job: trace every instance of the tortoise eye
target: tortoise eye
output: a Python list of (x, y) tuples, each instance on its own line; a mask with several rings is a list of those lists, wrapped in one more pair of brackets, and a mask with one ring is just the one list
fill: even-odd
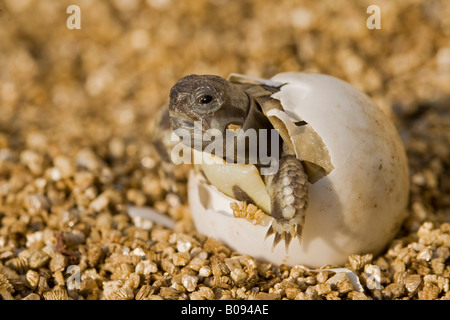
[(211, 102), (213, 99), (214, 98), (210, 95), (204, 95), (199, 98), (199, 103), (203, 104), (207, 104)]
[(202, 116), (211, 115), (221, 107), (223, 102), (220, 92), (214, 88), (206, 86), (200, 86), (190, 95), (190, 106), (194, 112)]

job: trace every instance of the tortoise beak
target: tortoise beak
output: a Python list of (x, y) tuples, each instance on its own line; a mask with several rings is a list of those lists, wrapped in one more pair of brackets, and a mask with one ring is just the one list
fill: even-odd
[(203, 136), (206, 131), (211, 128), (209, 122), (205, 121), (198, 120), (196, 121), (188, 117), (184, 114), (176, 113), (177, 114), (171, 113), (170, 117), (172, 130), (181, 138), (184, 140), (186, 139), (190, 140), (192, 145), (197, 141), (203, 141)]
[(188, 130), (190, 131), (194, 129), (194, 122), (190, 119), (182, 114), (177, 113), (176, 115), (171, 114), (170, 118), (172, 129), (172, 130), (183, 129)]

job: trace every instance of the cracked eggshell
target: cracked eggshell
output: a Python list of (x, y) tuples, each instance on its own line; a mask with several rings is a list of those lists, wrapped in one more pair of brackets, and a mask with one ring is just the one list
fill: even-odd
[(408, 168), (403, 145), (395, 128), (389, 119), (370, 98), (346, 82), (327, 75), (291, 72), (278, 74), (270, 80), (285, 84), (272, 97), (279, 100), (288, 116), (305, 120), (322, 139), (328, 151), (333, 168), (328, 174), (310, 185), (309, 193), (310, 199), (301, 244), (294, 238), (287, 253), (282, 242), (272, 251), (272, 237), (264, 238), (272, 219), (269, 215), (257, 226), (244, 219), (235, 218), (229, 205), (237, 200), (222, 193), (215, 187), (206, 183), (201, 175), (192, 171), (189, 180), (189, 201), (194, 222), (199, 232), (222, 241), (238, 252), (273, 263), (290, 265), (303, 264), (312, 267), (328, 265), (344, 265), (351, 254), (380, 253), (395, 235), (406, 216), (409, 187)]

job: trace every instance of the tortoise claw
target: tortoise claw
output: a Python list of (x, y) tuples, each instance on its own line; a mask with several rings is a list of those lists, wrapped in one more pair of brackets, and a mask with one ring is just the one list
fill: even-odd
[(295, 235), (298, 239), (300, 246), (302, 243), (302, 238), (303, 226), (300, 224), (296, 224), (295, 227)]
[(273, 242), (272, 250), (274, 250), (274, 249), (282, 239), (282, 234), (277, 232), (276, 231)]
[(272, 247), (273, 251), (277, 245), (284, 239), (286, 253), (287, 253), (291, 242), (294, 237), (297, 237), (301, 246), (302, 240), (302, 229), (303, 231), (302, 225), (297, 223), (293, 225), (289, 231), (285, 231), (279, 230), (280, 228), (275, 220), (272, 224), (267, 231), (265, 238), (266, 239), (273, 234), (275, 234)]
[(266, 239), (275, 232), (272, 225), (271, 225), (267, 231), (266, 236), (265, 234), (265, 239)]
[(292, 234), (286, 231), (285, 230), (284, 235), (285, 245), (286, 253), (288, 253), (288, 249), (291, 241), (292, 239)]

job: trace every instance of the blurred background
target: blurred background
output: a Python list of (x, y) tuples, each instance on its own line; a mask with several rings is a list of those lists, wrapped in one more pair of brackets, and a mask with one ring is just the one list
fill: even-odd
[[(325, 73), (345, 80), (372, 97), (397, 126), (405, 145), (410, 166), (410, 216), (400, 236), (405, 236), (402, 246), (417, 240), (417, 230), (427, 220), (439, 225), (450, 220), (450, 1), (444, 0), (325, 0), (321, 1), (297, 0), (264, 1), (260, 0), (120, 0), (104, 1), (82, 0), (0, 0), (0, 259), (9, 259), (25, 248), (40, 249), (45, 241), (31, 241), (35, 235), (45, 230), (81, 231), (85, 237), (73, 247), (74, 252), (85, 252), (84, 244), (96, 243), (104, 225), (115, 230), (101, 233), (104, 243), (118, 241), (118, 233), (134, 243), (149, 238), (149, 234), (133, 226), (126, 214), (124, 204), (148, 205), (176, 219), (183, 219), (189, 212), (184, 201), (186, 170), (182, 168), (174, 170), (182, 200), (169, 197), (167, 183), (160, 177), (158, 157), (150, 145), (154, 115), (168, 100), (169, 90), (176, 81), (187, 74), (216, 74), (224, 77), (233, 72), (258, 77), (270, 77), (282, 71), (305, 71)], [(65, 11), (71, 5), (78, 5), (81, 11), (81, 29), (68, 29), (66, 23), (71, 14)], [(381, 29), (369, 29), (366, 23), (371, 14), (365, 11), (371, 5), (378, 5), (381, 16)], [(13, 282), (17, 294), (25, 297), (20, 283)], [(178, 231), (189, 231), (189, 225), (183, 225)], [(442, 230), (448, 234), (448, 224)]]
[[(142, 132), (141, 122), (149, 118), (155, 110), (167, 101), (168, 91), (176, 80), (189, 73), (226, 75), (235, 72), (262, 77), (270, 77), (281, 71), (311, 71), (329, 74), (348, 81), (371, 96), (388, 113), (394, 108), (400, 112), (410, 114), (420, 105), (438, 100), (450, 93), (450, 4), (446, 1), (350, 1), (346, 0), (310, 1), (149, 0), (78, 1), (28, 0), (1, 0), (0, 5), (1, 124), (19, 129), (21, 122), (49, 131), (62, 127), (74, 134), (94, 131), (93, 139), (105, 139), (121, 126)], [(68, 30), (66, 8), (73, 3), (81, 8), (81, 30)], [(367, 29), (366, 22), (370, 15), (365, 10), (372, 4), (378, 5), (381, 11), (381, 29)], [(99, 122), (109, 125), (103, 131)]]

